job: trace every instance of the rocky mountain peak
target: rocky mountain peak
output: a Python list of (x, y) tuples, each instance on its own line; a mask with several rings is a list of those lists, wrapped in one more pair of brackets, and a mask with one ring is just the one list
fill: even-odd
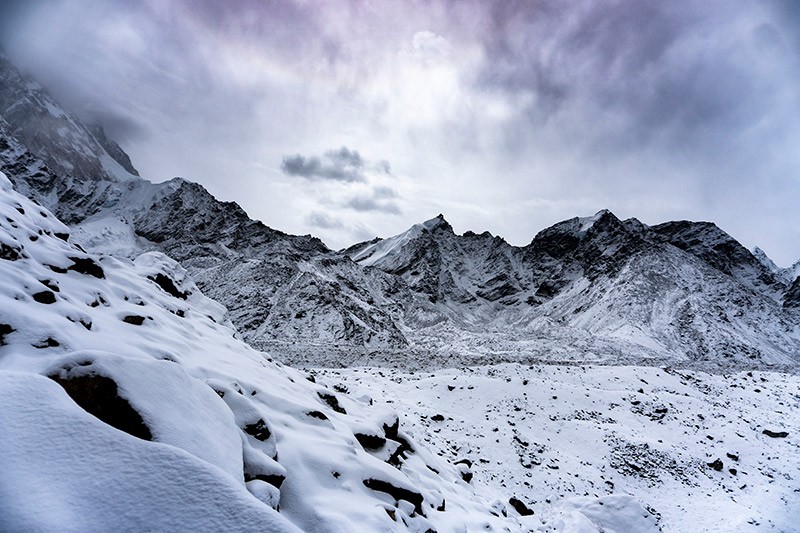
[(735, 278), (756, 290), (780, 291), (785, 285), (766, 264), (727, 233), (712, 222), (674, 221), (652, 226), (652, 235), (658, 241), (672, 245), (700, 259), (712, 267)]
[[(37, 83), (24, 77), (7, 57), (0, 57), (0, 115), (6, 120), (14, 137), (26, 147), (30, 152), (44, 161), (50, 170), (66, 178), (71, 178), (79, 182), (107, 181), (116, 182), (128, 181), (137, 177), (129, 159), (117, 144), (108, 140), (103, 132), (86, 126), (75, 116), (62, 107)], [(49, 191), (39, 191), (46, 195)]]
[(97, 124), (89, 126), (90, 131), (105, 151), (123, 168), (133, 176), (139, 177), (140, 175), (133, 165), (129, 156), (116, 142), (108, 138), (102, 125)]
[(563, 258), (567, 255), (577, 251), (579, 247), (603, 249), (599, 252), (605, 252), (612, 246), (622, 244), (623, 240), (635, 237), (635, 233), (629, 230), (630, 225), (626, 225), (609, 210), (602, 210), (589, 217), (577, 217), (563, 221), (543, 230), (537, 234), (527, 248), (538, 253), (543, 253), (555, 259)]
[(424, 222), (421, 224), (423, 228), (429, 231), (443, 231), (453, 233), (452, 227), (442, 214), (438, 214), (437, 216)]

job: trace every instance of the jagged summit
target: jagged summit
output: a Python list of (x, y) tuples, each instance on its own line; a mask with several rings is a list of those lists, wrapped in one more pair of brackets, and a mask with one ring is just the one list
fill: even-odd
[(51, 170), (66, 178), (70, 178), (79, 182), (98, 181), (122, 182), (137, 178), (137, 174), (130, 161), (119, 146), (106, 138), (103, 131), (86, 126), (75, 116), (61, 107), (39, 84), (23, 77), (7, 57), (0, 56), (0, 114), (8, 124), (12, 133), (30, 152), (44, 161)]
[[(581, 331), (589, 327), (597, 342), (608, 334), (600, 350), (615, 351), (628, 342), (635, 353), (682, 353), (695, 360), (707, 360), (717, 353), (736, 361), (766, 357), (773, 361), (789, 362), (800, 355), (800, 341), (784, 327), (794, 319), (783, 316), (780, 307), (793, 307), (797, 291), (787, 293), (788, 286), (729, 235), (712, 223), (681, 221), (650, 227), (633, 218), (622, 221), (607, 209), (590, 216), (567, 219), (539, 232), (529, 245), (517, 248), (490, 234), (469, 232), (459, 236), (449, 231), (435, 231), (443, 219), (439, 217), (413, 227), (401, 234), (351, 247), (345, 252), (356, 262), (401, 278), (413, 295), (402, 321), (429, 343), (429, 337), (441, 324), (495, 328), (496, 335), (506, 335), (511, 324), (524, 324), (529, 336), (557, 350), (537, 335), (573, 337), (574, 333), (557, 333), (557, 322)], [(782, 341), (752, 350), (751, 336), (771, 328), (768, 324), (785, 324), (774, 331)], [(756, 317), (748, 308), (754, 306), (769, 316)], [(407, 334), (412, 343), (421, 341), (420, 337)], [(709, 308), (729, 309), (722, 314)]]
[(795, 262), (794, 264), (786, 268), (778, 267), (761, 248), (755, 247), (753, 250), (753, 255), (771, 272), (777, 277), (789, 285), (800, 276), (800, 261)]
[(441, 229), (449, 231), (452, 231), (452, 228), (448, 221), (445, 219), (444, 215), (440, 213), (435, 217), (422, 223), (422, 226), (429, 230), (437, 229)]
[(602, 209), (593, 215), (594, 216), (578, 218), (578, 220), (581, 225), (579, 232), (584, 233), (590, 229), (598, 222), (605, 219), (612, 219), (618, 222), (619, 220), (610, 210), (606, 209)]
[(347, 253), (352, 260), (365, 266), (373, 266), (377, 264), (385, 264), (397, 258), (405, 247), (420, 238), (433, 232), (443, 232), (453, 234), (453, 229), (441, 213), (435, 217), (424, 222), (414, 225), (408, 230), (395, 236), (384, 239), (379, 239), (355, 245), (347, 249)]

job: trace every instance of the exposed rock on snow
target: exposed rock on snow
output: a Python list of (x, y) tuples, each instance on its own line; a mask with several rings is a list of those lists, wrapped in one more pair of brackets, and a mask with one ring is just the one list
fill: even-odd
[(139, 413), (135, 411), (125, 399), (119, 396), (117, 384), (114, 380), (106, 376), (88, 373), (79, 375), (69, 375), (69, 371), (64, 369), (63, 373), (68, 375), (60, 373), (48, 376), (61, 385), (73, 400), (86, 411), (106, 423), (133, 436), (146, 440), (152, 440), (152, 435), (150, 430), (144, 423)]
[[(590, 532), (791, 529), (800, 521), (796, 508), (797, 442), (786, 421), (797, 419), (797, 378), (790, 374), (734, 371), (740, 368), (796, 369), (800, 354), (800, 268), (780, 269), (758, 250), (752, 254), (714, 224), (679, 221), (648, 227), (635, 219), (621, 221), (608, 211), (564, 221), (540, 232), (527, 247), (515, 247), (488, 233), (456, 235), (442, 214), (391, 238), (362, 243), (336, 254), (312, 236), (290, 236), (251, 219), (237, 204), (220, 202), (199, 185), (179, 178), (157, 184), (139, 178), (127, 155), (98, 128), (87, 127), (53, 101), (40, 86), (23, 79), (0, 53), (0, 164), (21, 194), (0, 174), (0, 456), (0, 530), (106, 531), (111, 530), (505, 531)], [(284, 366), (240, 341), (275, 349), (283, 360), (334, 366), (384, 364), (419, 369), (482, 363), (547, 361), (567, 366), (509, 365), (441, 370), (429, 375), (376, 369), (316, 370), (318, 378)], [(587, 366), (586, 362), (651, 366)]]

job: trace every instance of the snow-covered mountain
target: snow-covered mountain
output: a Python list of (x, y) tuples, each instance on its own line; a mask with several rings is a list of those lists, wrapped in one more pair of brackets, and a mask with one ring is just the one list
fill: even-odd
[(238, 204), (218, 201), (200, 185), (178, 178), (155, 184), (138, 177), (127, 155), (98, 129), (84, 126), (77, 117), (60, 107), (39, 85), (24, 78), (4, 56), (0, 56), (0, 165), (20, 191), (48, 207), (71, 226), (74, 238), (90, 249), (132, 258), (147, 250), (159, 250), (184, 263), (200, 286), (211, 296), (225, 303), (244, 338), (257, 345), (298, 341), (328, 346), (340, 342), (348, 346), (406, 347), (407, 343), (384, 309), (370, 302), (386, 300), (379, 293), (396, 289), (394, 280), (378, 273), (366, 274), (344, 257), (333, 255), (318, 238), (288, 235), (249, 218)]
[(775, 268), (763, 253), (752, 254), (714, 224), (681, 221), (649, 227), (634, 219), (622, 221), (608, 211), (564, 221), (540, 232), (528, 246), (516, 247), (489, 233), (457, 235), (441, 215), (394, 237), (362, 243), (336, 253), (312, 236), (290, 236), (249, 218), (238, 204), (218, 201), (200, 185), (178, 178), (155, 184), (136, 176), (128, 156), (96, 129), (87, 127), (52, 100), (41, 87), (24, 79), (6, 59), (0, 62), (0, 170), (7, 170), (16, 187), (66, 219), (74, 239), (88, 249), (130, 258), (154, 249), (179, 260), (206, 294), (225, 305), (242, 338), (258, 348), (278, 350), (287, 361), (332, 365), (364, 364), (381, 358), (408, 365), (443, 365), (483, 361), (574, 360), (667, 362), (708, 366), (796, 364), (800, 356), (800, 285), (789, 271)]
[(541, 358), (613, 361), (654, 360), (708, 365), (795, 364), (800, 357), (800, 332), (796, 315), (785, 310), (783, 300), (790, 301), (785, 283), (735, 240), (711, 223), (674, 222), (649, 227), (634, 219), (622, 221), (606, 210), (593, 216), (568, 220), (542, 231), (526, 247), (514, 247), (488, 233), (456, 235), (441, 215), (396, 237), (359, 244), (345, 251), (355, 262), (402, 277), (416, 297), (403, 318), (412, 331), (406, 335), (414, 343), (437, 349), (444, 343), (461, 352), (476, 352), (504, 360), (519, 360), (531, 354)]
[(763, 250), (756, 246), (753, 251), (753, 255), (771, 272), (777, 277), (785, 282), (791, 284), (800, 274), (800, 261), (798, 261), (789, 267), (785, 268), (778, 267), (767, 255)]
[[(11, 136), (30, 153), (41, 160), (59, 179), (51, 183), (37, 182), (30, 192), (35, 192), (39, 201), (46, 199), (66, 222), (72, 223), (100, 208), (107, 198), (125, 189), (126, 183), (137, 179), (138, 174), (127, 155), (116, 143), (108, 139), (100, 126), (86, 126), (72, 114), (62, 108), (38, 83), (22, 76), (1, 50), (0, 53), (0, 115), (4, 119), (0, 128), (4, 138)], [(27, 177), (12, 172), (4, 166), (15, 181)]]

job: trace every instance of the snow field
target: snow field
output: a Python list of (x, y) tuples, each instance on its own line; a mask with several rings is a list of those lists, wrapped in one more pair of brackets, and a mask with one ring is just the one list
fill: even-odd
[[(509, 364), (411, 373), (369, 368), (315, 370), (326, 383), (346, 385), (353, 395), (368, 394), (405, 414), (402, 422), (412, 436), (451, 461), (470, 460), (474, 487), (487, 498), (501, 494), (514, 495), (535, 511), (536, 531), (577, 531), (594, 524), (588, 531), (641, 531), (658, 526), (664, 531), (794, 531), (800, 521), (800, 445), (797, 422), (800, 412), (800, 379), (796, 375), (767, 372), (741, 372), (724, 375), (649, 367), (570, 366)], [(606, 498), (616, 498), (630, 495), (646, 510), (641, 522), (617, 522), (619, 513), (611, 513)], [(789, 432), (786, 438), (771, 438), (762, 431)], [(719, 470), (709, 465), (719, 459), (722, 464)]]

